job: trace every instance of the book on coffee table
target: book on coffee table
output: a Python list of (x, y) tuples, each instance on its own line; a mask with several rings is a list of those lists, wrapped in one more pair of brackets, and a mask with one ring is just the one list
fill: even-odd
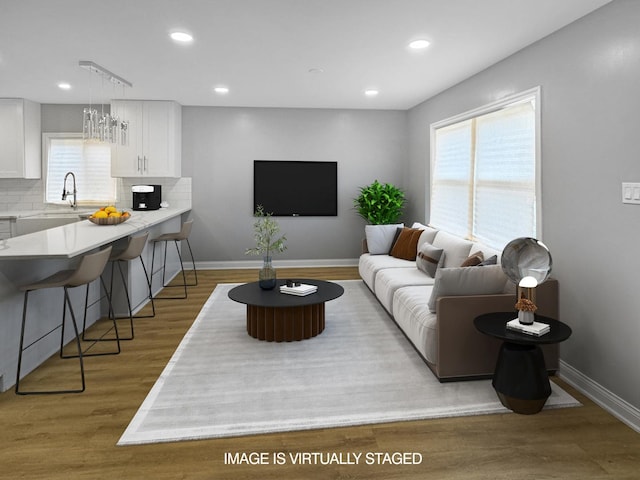
[(541, 336), (550, 331), (550, 325), (534, 321), (533, 324), (528, 324), (530, 325), (520, 323), (519, 319), (516, 318), (506, 323), (507, 329), (531, 335), (537, 336)]
[(302, 296), (308, 295), (316, 292), (318, 287), (314, 285), (304, 284), (299, 284), (301, 285), (289, 287), (283, 284), (280, 288), (280, 292), (286, 294)]

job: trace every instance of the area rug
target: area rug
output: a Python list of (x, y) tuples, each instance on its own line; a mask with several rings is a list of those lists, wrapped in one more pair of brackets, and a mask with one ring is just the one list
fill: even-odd
[[(227, 293), (235, 285), (225, 284), (217, 286), (119, 441), (123, 445), (211, 438), (455, 416), (508, 412), (499, 402), (489, 380), (440, 384), (391, 319), (360, 280), (338, 282), (345, 288), (344, 295), (326, 304), (326, 329), (318, 336), (304, 341), (277, 343), (256, 340), (246, 333), (246, 307), (229, 299)], [(544, 408), (574, 406), (580, 403), (552, 382), (552, 394)]]

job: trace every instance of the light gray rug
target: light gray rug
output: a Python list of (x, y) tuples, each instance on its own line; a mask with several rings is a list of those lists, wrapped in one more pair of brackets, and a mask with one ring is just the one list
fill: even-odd
[[(229, 300), (227, 294), (233, 284), (218, 285), (117, 444), (122, 445), (222, 437), (452, 416), (473, 415), (508, 411), (500, 404), (489, 380), (440, 384), (393, 322), (360, 280), (338, 282), (346, 288), (343, 296), (326, 304), (326, 329), (321, 335), (305, 341), (286, 343), (272, 343), (252, 339), (246, 332), (246, 306)], [(552, 383), (553, 392), (545, 408), (580, 405), (574, 398)]]

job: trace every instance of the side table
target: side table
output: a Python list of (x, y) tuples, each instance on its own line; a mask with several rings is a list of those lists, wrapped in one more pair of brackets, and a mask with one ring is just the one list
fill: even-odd
[(474, 320), (475, 328), (482, 333), (503, 341), (499, 354), (493, 378), (492, 384), (502, 404), (514, 412), (524, 414), (534, 414), (540, 412), (551, 392), (551, 388), (543, 354), (539, 345), (560, 343), (568, 338), (572, 332), (570, 327), (561, 321), (538, 315), (534, 316), (537, 322), (549, 324), (551, 328), (549, 332), (541, 336), (530, 335), (510, 330), (506, 326), (507, 322), (517, 317), (516, 312), (496, 312), (478, 316)]

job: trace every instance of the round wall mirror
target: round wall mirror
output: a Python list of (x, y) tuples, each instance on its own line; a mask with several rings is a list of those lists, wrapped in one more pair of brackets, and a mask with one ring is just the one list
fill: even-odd
[(517, 286), (524, 277), (533, 277), (538, 284), (543, 283), (549, 276), (552, 269), (552, 258), (548, 248), (543, 243), (536, 239), (528, 237), (522, 237), (513, 240), (506, 245), (502, 253), (501, 260), (501, 265), (504, 272)]

